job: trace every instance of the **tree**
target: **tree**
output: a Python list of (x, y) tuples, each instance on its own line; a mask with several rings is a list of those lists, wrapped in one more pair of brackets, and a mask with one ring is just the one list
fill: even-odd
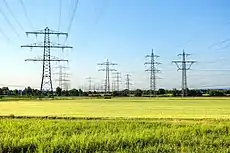
[(211, 90), (208, 92), (210, 96), (225, 96), (225, 92), (220, 90)]
[(87, 92), (83, 92), (81, 96), (89, 96)]
[(83, 96), (83, 93), (82, 89), (79, 89), (79, 96)]
[(175, 88), (172, 90), (172, 95), (175, 97), (180, 96), (180, 91)]
[(160, 88), (158, 91), (159, 96), (160, 95), (164, 95), (166, 93), (165, 90), (165, 89)]
[(135, 92), (134, 96), (137, 97), (141, 97), (142, 95), (142, 90), (138, 89), (135, 91)]
[(4, 95), (8, 95), (9, 93), (9, 88), (7, 87), (2, 87), (2, 91)]
[(127, 97), (129, 93), (128, 89), (124, 89), (126, 90), (121, 91), (121, 96), (123, 97)]
[(19, 91), (16, 89), (13, 91), (15, 96), (19, 96)]
[(113, 97), (117, 96), (121, 96), (121, 92), (119, 91), (114, 91), (112, 92), (112, 96), (115, 96)]
[(62, 91), (61, 95), (64, 96), (69, 96), (70, 95), (68, 90), (62, 90)]
[(189, 90), (188, 95), (189, 96), (195, 97), (202, 96), (202, 92), (199, 90)]
[(59, 87), (57, 87), (56, 90), (56, 94), (57, 96), (61, 96), (62, 92), (62, 89)]
[(28, 86), (27, 89), (27, 93), (30, 97), (32, 94), (32, 88)]
[(0, 90), (0, 95), (3, 95), (3, 91), (1, 87)]
[(79, 91), (76, 89), (71, 89), (69, 92), (70, 96), (79, 96)]

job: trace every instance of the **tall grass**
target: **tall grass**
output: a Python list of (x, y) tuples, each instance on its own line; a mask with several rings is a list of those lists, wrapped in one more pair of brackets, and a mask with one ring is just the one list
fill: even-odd
[(0, 119), (0, 152), (133, 152), (131, 153), (140, 152), (191, 152), (230, 152), (230, 136), (229, 132), (230, 124), (229, 120), (178, 120), (168, 120), (164, 119), (160, 120), (121, 120), (123, 119), (115, 120), (59, 120), (25, 119)]

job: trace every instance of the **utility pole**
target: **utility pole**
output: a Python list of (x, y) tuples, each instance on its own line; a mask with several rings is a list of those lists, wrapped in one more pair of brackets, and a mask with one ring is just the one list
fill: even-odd
[(109, 62), (108, 58), (107, 61), (103, 63), (99, 63), (98, 65), (101, 65), (106, 67), (103, 69), (99, 69), (99, 71), (106, 71), (105, 87), (105, 94), (110, 92), (110, 71), (116, 71), (116, 69), (111, 69), (110, 66), (113, 66), (118, 64)]
[(128, 95), (130, 95), (130, 84), (131, 86), (130, 77), (131, 75), (130, 74), (126, 74), (125, 76), (126, 82), (126, 88), (128, 91)]
[(91, 91), (92, 89), (92, 82), (93, 78), (89, 76), (90, 77), (85, 78), (87, 79), (89, 84), (88, 91)]
[[(114, 72), (116, 73), (112, 73), (116, 75), (112, 78), (115, 78), (114, 87), (114, 89), (118, 91), (119, 92), (120, 91), (119, 88), (120, 90), (119, 85), (121, 82), (120, 78), (121, 80), (121, 73), (119, 72)], [(115, 84), (116, 86), (117, 89), (115, 89)]]
[(40, 88), (41, 96), (43, 96), (46, 91), (50, 92), (50, 96), (54, 97), (53, 96), (53, 89), (51, 73), (51, 62), (56, 61), (60, 62), (63, 61), (68, 62), (68, 60), (56, 59), (55, 57), (51, 57), (51, 52), (50, 54), (51, 49), (60, 49), (60, 47), (63, 51), (66, 48), (72, 48), (71, 46), (67, 46), (55, 43), (52, 43), (50, 40), (50, 36), (53, 35), (57, 35), (57, 37), (61, 36), (62, 35), (66, 36), (66, 38), (68, 37), (68, 33), (57, 32), (50, 30), (47, 26), (45, 29), (40, 31), (34, 32), (26, 32), (26, 34), (27, 36), (32, 34), (36, 36), (39, 35), (44, 35), (44, 39), (43, 43), (34, 43), (30, 45), (23, 45), (20, 47), (28, 47), (32, 49), (33, 48), (43, 48), (43, 57), (31, 59), (27, 59), (24, 61), (39, 61), (43, 62), (42, 71), (41, 85)]
[(152, 48), (152, 53), (150, 55), (146, 55), (146, 58), (150, 58), (150, 61), (149, 62), (145, 62), (145, 65), (148, 65), (146, 64), (150, 65), (150, 69), (147, 69), (145, 70), (150, 72), (150, 96), (152, 96), (152, 93), (155, 98), (156, 94), (156, 73), (158, 73), (161, 71), (157, 69), (156, 66), (162, 63), (157, 62), (156, 59), (160, 57), (159, 56), (154, 54), (153, 50)]
[[(195, 61), (190, 61), (186, 60), (186, 57), (190, 56), (192, 54), (187, 54), (183, 51), (185, 50), (183, 50), (182, 54), (178, 54), (178, 56), (182, 56), (182, 60), (180, 61), (172, 61), (173, 64), (174, 62), (177, 66), (178, 67), (178, 71), (181, 70), (182, 72), (182, 97), (186, 97), (187, 95), (187, 88), (188, 90), (187, 83), (187, 71), (190, 70), (191, 70), (192, 63), (193, 64), (197, 62)], [(188, 66), (187, 68), (187, 64), (189, 64)], [(179, 65), (180, 63), (181, 65), (181, 66)]]

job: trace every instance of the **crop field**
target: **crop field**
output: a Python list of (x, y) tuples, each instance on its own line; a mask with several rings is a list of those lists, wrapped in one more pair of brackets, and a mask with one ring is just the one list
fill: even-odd
[(116, 98), (118, 99), (86, 99), (64, 100), (59, 100), (41, 101), (37, 100), (25, 101), (4, 101), (0, 102), (0, 115), (4, 115), (27, 116), (50, 116), (83, 117), (124, 117), (128, 118), (132, 117), (149, 118), (230, 118), (230, 99), (226, 98), (192, 98), (188, 99), (174, 98), (161, 98), (157, 99), (143, 98), (120, 98), (122, 99)]
[[(0, 115), (2, 116), (0, 120), (0, 152), (121, 152), (123, 153), (128, 152), (132, 153), (137, 152), (205, 152), (219, 152), (224, 153), (230, 152), (230, 99), (226, 98), (194, 98), (186, 99), (174, 98), (170, 99), (162, 98), (157, 99), (141, 98), (124, 98), (118, 99), (86, 99), (64, 100), (41, 101), (37, 100), (17, 101), (4, 101), (0, 102)], [(43, 116), (75, 117), (76, 118), (60, 119), (48, 119), (40, 118)], [(17, 118), (17, 116), (36, 116), (30, 119), (24, 118)]]

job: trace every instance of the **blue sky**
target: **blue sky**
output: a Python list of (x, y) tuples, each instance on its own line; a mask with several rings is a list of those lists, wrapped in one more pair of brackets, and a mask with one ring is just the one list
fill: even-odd
[[(188, 72), (188, 85), (192, 88), (199, 88), (203, 86), (230, 86), (229, 78), (230, 71), (219, 71), (222, 70), (230, 70), (230, 61), (228, 57), (230, 47), (225, 47), (229, 42), (224, 44), (211, 47), (210, 46), (223, 40), (230, 38), (230, 1), (226, 0), (162, 0), (100, 0), (80, 0), (72, 26), (68, 38), (67, 44), (72, 45), (74, 49), (63, 52), (59, 50), (52, 50), (51, 53), (55, 56), (70, 59), (69, 65), (71, 74), (71, 87), (79, 88), (87, 85), (86, 77), (91, 76), (95, 78), (94, 82), (99, 83), (104, 79), (105, 73), (97, 71), (100, 67), (96, 63), (105, 62), (107, 58), (112, 62), (119, 63), (116, 67), (122, 74), (122, 87), (125, 83), (124, 74), (129, 72), (132, 76), (133, 88), (141, 88), (145, 89), (149, 88), (149, 73), (145, 72), (145, 55), (150, 54), (153, 47), (156, 54), (160, 56), (159, 60), (162, 64), (157, 67), (163, 71), (158, 76), (163, 79), (157, 80), (157, 87), (170, 88), (180, 88), (181, 84), (181, 72), (177, 71), (176, 66), (171, 64), (171, 60), (178, 60), (177, 54), (181, 53), (183, 49), (187, 52), (192, 54), (189, 59), (197, 60), (197, 64), (193, 65), (192, 71)], [(19, 0), (6, 0), (9, 6), (23, 27), (24, 31), (20, 27), (11, 15), (2, 0), (0, 0), (0, 8), (11, 22), (19, 35), (17, 36), (0, 12), (0, 28), (7, 36), (11, 40), (7, 40), (0, 32), (1, 70), (0, 85), (14, 85), (39, 87), (41, 79), (41, 63), (25, 62), (24, 59), (43, 55), (41, 50), (37, 49), (31, 50), (28, 48), (19, 48), (24, 44), (29, 44), (42, 41), (42, 37), (37, 38), (33, 36), (27, 37), (23, 32), (44, 29), (47, 25), (50, 29), (58, 30), (59, 15), (60, 9), (59, 0), (24, 0), (24, 4), (33, 27), (31, 27), (26, 17)], [(73, 9), (73, 4), (74, 0), (62, 0), (62, 12), (60, 28), (59, 30), (63, 32), (67, 31)], [(52, 41), (57, 41), (57, 37), (52, 37)], [(201, 71), (210, 69), (216, 71)], [(53, 76), (54, 81), (58, 76)], [(54, 62), (53, 66), (58, 65)], [(64, 41), (63, 37), (60, 41)]]

